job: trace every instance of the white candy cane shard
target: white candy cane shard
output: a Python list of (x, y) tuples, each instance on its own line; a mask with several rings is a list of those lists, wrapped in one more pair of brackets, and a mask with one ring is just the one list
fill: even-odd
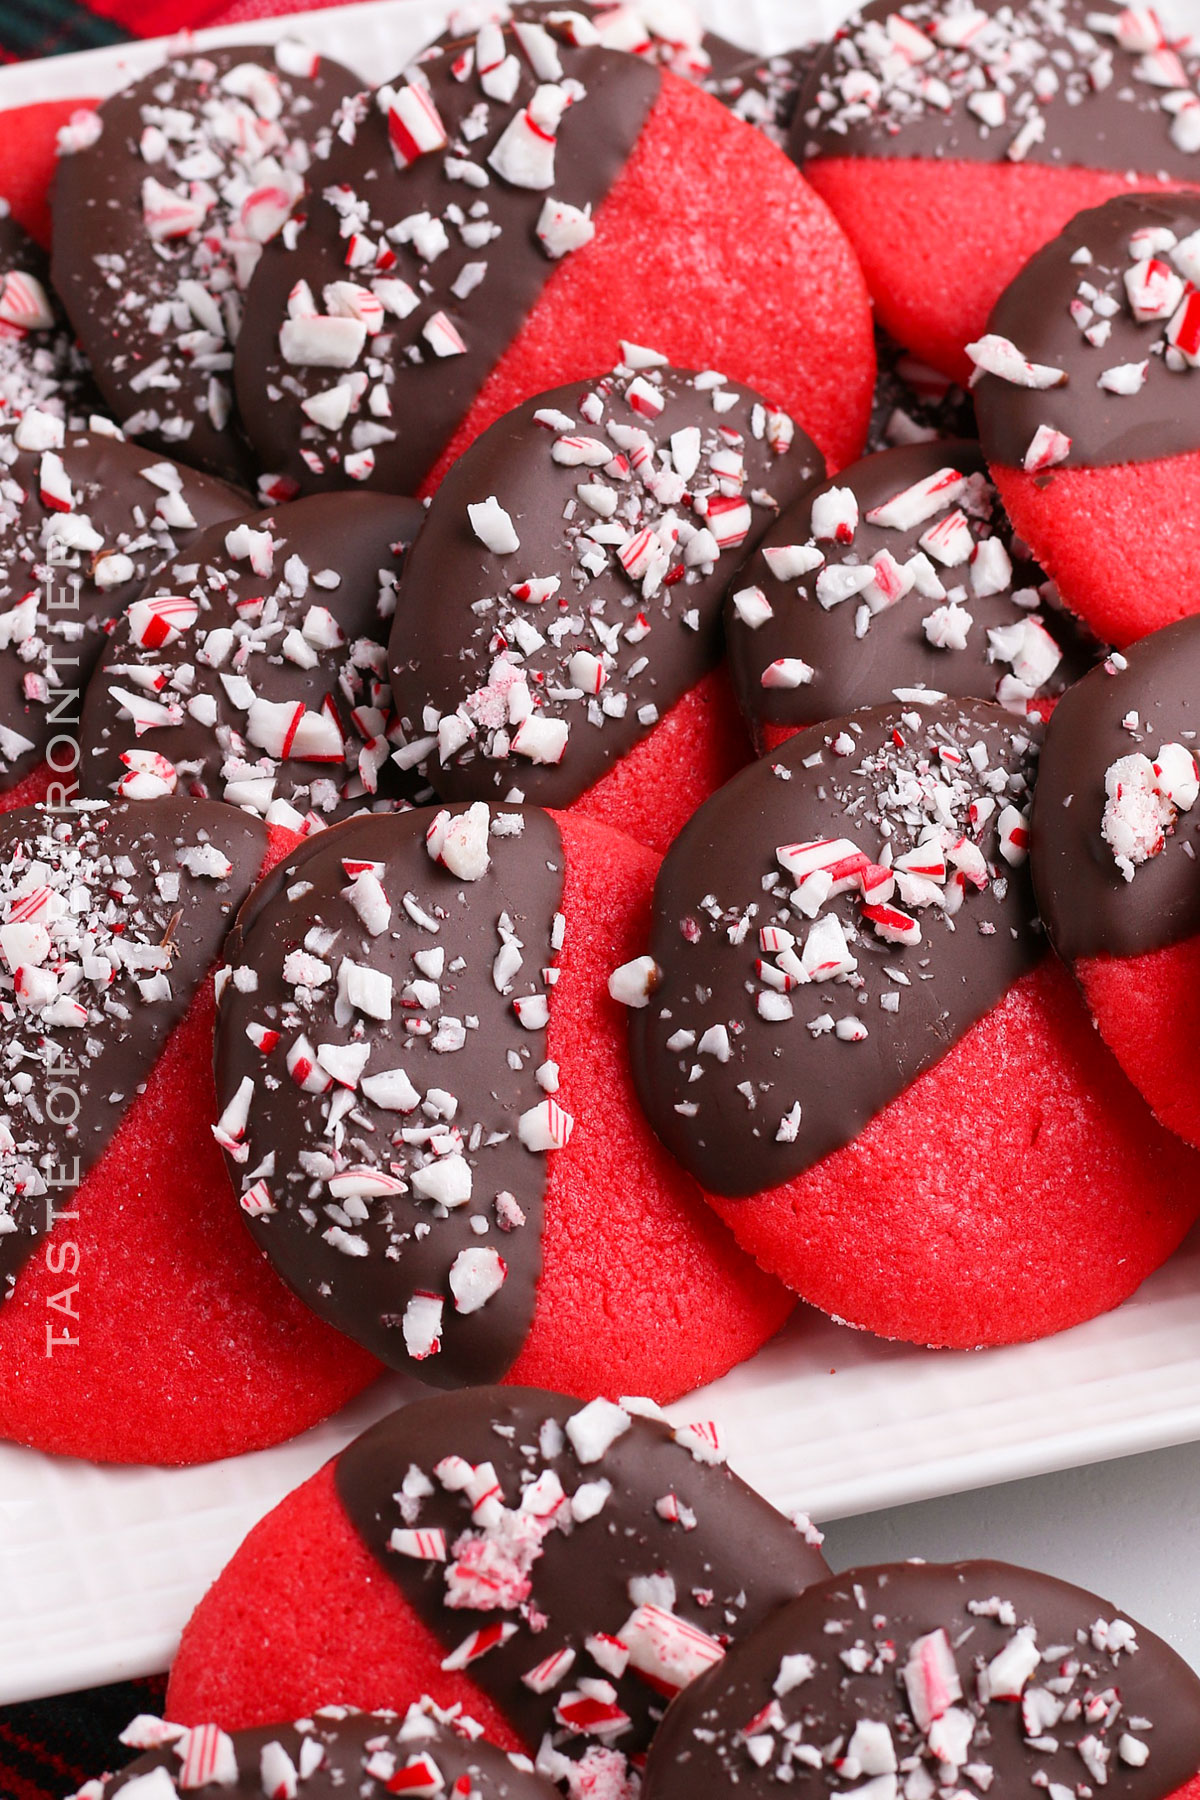
[(484, 1246), (466, 1248), (458, 1253), (450, 1269), (448, 1280), (457, 1311), (461, 1314), (471, 1314), (483, 1307), (503, 1286), (507, 1273), (506, 1264), (495, 1249)]
[(401, 1555), (420, 1561), (443, 1562), (447, 1561), (447, 1546), (445, 1532), (438, 1528), (416, 1529), (393, 1528), (389, 1540), (389, 1548)]
[(962, 1695), (962, 1687), (952, 1647), (943, 1628), (916, 1639), (911, 1645), (903, 1677), (911, 1711), (919, 1729), (926, 1733)]
[(481, 879), (491, 865), (488, 846), (490, 819), (488, 806), (483, 802), (475, 802), (464, 812), (454, 816), (445, 810), (439, 811), (426, 832), (426, 846), (431, 859), (445, 867), (459, 879), (470, 881)]
[(548, 1097), (522, 1114), (518, 1120), (518, 1136), (522, 1144), (531, 1151), (540, 1152), (561, 1149), (569, 1142), (574, 1126), (574, 1119), (552, 1098)]
[(814, 498), (811, 509), (813, 537), (819, 541), (835, 541), (844, 545), (852, 543), (859, 519), (857, 496), (849, 487), (832, 487)]
[(1184, 281), (1166, 262), (1152, 256), (1133, 265), (1124, 272), (1124, 284), (1134, 318), (1140, 323), (1170, 319), (1184, 296)]
[(423, 155), (444, 148), (448, 143), (448, 135), (430, 91), (424, 85), (410, 84), (391, 95), (388, 111), (388, 135), (397, 163), (401, 168), (407, 167)]
[(482, 543), (495, 554), (502, 555), (512, 554), (520, 548), (520, 542), (510, 516), (494, 495), (482, 502), (469, 504), (467, 510), (472, 530)]
[(126, 616), (131, 640), (146, 648), (157, 649), (176, 642), (182, 634), (194, 625), (199, 613), (198, 603), (190, 598), (161, 595), (148, 599), (135, 601), (130, 607)]
[(811, 683), (815, 672), (812, 666), (798, 658), (782, 658), (774, 661), (764, 669), (760, 677), (760, 684), (765, 689), (794, 690)]
[(660, 1692), (672, 1697), (724, 1657), (725, 1651), (715, 1639), (672, 1613), (654, 1605), (644, 1605), (637, 1608), (620, 1630), (619, 1637), (628, 1652), (628, 1665), (638, 1671)]
[(367, 327), (361, 319), (337, 315), (318, 315), (286, 319), (280, 327), (279, 337), (280, 351), (285, 361), (293, 365), (349, 369), (356, 363), (366, 341)]
[(50, 329), (54, 323), (54, 315), (44, 288), (34, 275), (21, 271), (9, 271), (0, 283), (0, 320), (26, 331)]
[(794, 580), (819, 568), (825, 559), (823, 553), (813, 545), (795, 545), (764, 547), (762, 554), (772, 575), (780, 581)]
[(755, 586), (743, 589), (732, 596), (732, 604), (737, 615), (750, 629), (757, 630), (774, 615), (774, 610), (761, 588)]
[(402, 1332), (407, 1352), (414, 1360), (424, 1360), (440, 1351), (443, 1308), (444, 1302), (440, 1295), (420, 1291), (411, 1297), (406, 1305), (402, 1320)]
[(1038, 428), (1030, 442), (1023, 460), (1025, 472), (1036, 473), (1047, 468), (1057, 466), (1066, 460), (1070, 453), (1072, 442), (1071, 438), (1055, 428), (1042, 424)]
[(898, 530), (907, 530), (941, 512), (966, 491), (966, 478), (956, 469), (945, 467), (909, 487), (867, 513), (868, 523)]
[(535, 190), (549, 189), (554, 183), (556, 138), (558, 125), (568, 103), (567, 90), (554, 84), (542, 84), (535, 91), (528, 104), (510, 122), (488, 157), (489, 166), (512, 186)]
[(1106, 391), (1122, 396), (1130, 396), (1140, 391), (1146, 380), (1149, 366), (1148, 359), (1141, 362), (1116, 365), (1103, 371), (1098, 378), (1097, 385)]
[(598, 1461), (605, 1455), (612, 1444), (630, 1428), (633, 1416), (624, 1408), (604, 1399), (595, 1399), (566, 1421), (565, 1431), (580, 1464), (588, 1465)]
[(966, 352), (975, 366), (974, 382), (981, 374), (992, 374), (1014, 385), (1037, 390), (1046, 390), (1065, 385), (1069, 378), (1065, 371), (1046, 365), (1035, 364), (1026, 359), (1011, 341), (996, 334), (989, 334), (966, 346)]
[(652, 957), (645, 955), (624, 964), (612, 972), (608, 981), (608, 990), (611, 997), (620, 1004), (634, 1008), (641, 1008), (646, 1006), (661, 980), (661, 970)]
[(1012, 1701), (1020, 1699), (1025, 1685), (1040, 1665), (1041, 1656), (1036, 1639), (1036, 1629), (1032, 1626), (1023, 1626), (1000, 1652), (987, 1665), (980, 1675), (980, 1690), (990, 1700)]
[(548, 198), (544, 203), (535, 228), (536, 235), (547, 255), (557, 261), (569, 253), (586, 245), (595, 236), (595, 225), (589, 213), (562, 201)]
[(236, 1753), (232, 1739), (213, 1724), (195, 1726), (177, 1741), (176, 1750), (183, 1763), (176, 1779), (181, 1792), (212, 1785), (231, 1787), (237, 1783), (238, 1773)]

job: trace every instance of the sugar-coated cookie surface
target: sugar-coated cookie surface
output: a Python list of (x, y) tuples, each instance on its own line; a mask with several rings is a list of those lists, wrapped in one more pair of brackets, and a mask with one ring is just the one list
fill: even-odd
[(0, 1108), (0, 1434), (48, 1449), (102, 1460), (184, 1462), (227, 1454), (290, 1435), (331, 1410), (368, 1379), (375, 1365), (313, 1322), (245, 1245), (237, 1225), (236, 1202), (210, 1136), (216, 1112), (211, 1080), (212, 1009), (208, 975), (234, 912), (265, 862), (285, 848), (263, 824), (206, 801), (166, 800), (60, 815), (26, 809), (5, 815), (0, 873), (0, 1014), (7, 1074)]
[(1194, 91), (1200, 56), (1190, 38), (1173, 41), (1153, 13), (1090, 0), (906, 0), (872, 0), (824, 50), (801, 98), (790, 134), (792, 152), (838, 216), (858, 253), (882, 322), (901, 342), (962, 381), (968, 370), (963, 347), (981, 331), (991, 304), (1030, 256), (1078, 211), (1134, 187), (1200, 185), (1200, 117)]
[(386, 810), (429, 795), (427, 785), (409, 769), (388, 685), (385, 648), (402, 560), (423, 519), (419, 504), (401, 498), (355, 493), (311, 497), (194, 535), (184, 553), (168, 562), (115, 624), (86, 697), (81, 730), (80, 781), (87, 795), (144, 799), (177, 792), (224, 801), (303, 833), (361, 810)]
[(1032, 1570), (988, 1560), (944, 1565), (910, 1562), (853, 1569), (810, 1588), (742, 1640), (674, 1704), (652, 1748), (643, 1790), (647, 1800), (691, 1800), (694, 1795), (776, 1795), (782, 1785), (806, 1797), (866, 1790), (874, 1796), (953, 1789), (964, 1778), (980, 1790), (1009, 1795), (1031, 1787), (1069, 1794), (1093, 1785), (1127, 1800), (1159, 1800), (1200, 1792), (1200, 1681), (1173, 1649), (1096, 1595)]
[(460, 1702), (498, 1742), (534, 1753), (542, 1773), (569, 1780), (572, 1793), (604, 1792), (646, 1749), (668, 1701), (781, 1605), (827, 1572), (814, 1531), (802, 1515), (793, 1524), (729, 1472), (713, 1426), (672, 1427), (643, 1401), (578, 1403), (538, 1389), (484, 1388), (412, 1403), (368, 1431), (257, 1526), (192, 1616), (172, 1674), (167, 1706), (173, 1718), (243, 1723), (293, 1713), (330, 1682), (358, 1704), (402, 1704), (385, 1696), (427, 1691), (442, 1705)]
[(361, 1713), (339, 1704), (316, 1707), (308, 1718), (229, 1733), (212, 1723), (197, 1723), (190, 1728), (148, 1715), (138, 1715), (121, 1735), (121, 1742), (145, 1752), (118, 1775), (87, 1781), (71, 1800), (170, 1800), (206, 1787), (259, 1800), (310, 1800), (384, 1800), (392, 1794), (445, 1795), (447, 1800), (554, 1800), (557, 1790), (535, 1773), (528, 1757), (508, 1754), (480, 1736), (480, 1725), (458, 1709), (444, 1710), (425, 1695), (402, 1710)]
[(348, 70), (287, 38), (275, 46), (240, 45), (178, 55), (115, 94), (63, 138), (52, 200), (54, 279), (108, 404), (131, 434), (214, 474), (249, 485), (253, 468), (233, 407), (232, 366), (249, 280), (263, 247), (301, 204), (308, 181), (318, 186), (342, 110), (361, 86)]
[[(1025, 860), (1037, 727), (981, 700), (872, 709), (804, 731), (732, 782), (693, 818), (663, 863), (648, 954), (615, 971), (611, 988), (633, 1008), (631, 1045), (637, 1088), (657, 1133), (711, 1196), (743, 1245), (812, 1302), (852, 1324), (921, 1342), (967, 1345), (1041, 1335), (1116, 1303), (1174, 1248), (1197, 1212), (1193, 1159), (1155, 1124), (1096, 1042), (1063, 974), (1045, 962)], [(1086, 1166), (1090, 1177), (1086, 1204), (1066, 1171)]]
[[(867, 297), (849, 247), (824, 206), (772, 145), (680, 78), (624, 51), (573, 41), (570, 29), (520, 21), (504, 28), (491, 24), (381, 90), (332, 157), (301, 232), (286, 231), (265, 253), (252, 283), (235, 366), (241, 409), (261, 459), (307, 489), (353, 482), (411, 492), (514, 404), (561, 382), (593, 376), (610, 358), (615, 319), (631, 341), (659, 345), (680, 365), (713, 369), (756, 386), (796, 415), (834, 461), (855, 454), (865, 432), (872, 365)], [(807, 298), (803, 308), (792, 305), (791, 284), (802, 277)]]
[(1064, 664), (1063, 643), (1076, 635), (1054, 604), (1043, 574), (1014, 537), (976, 444), (939, 441), (896, 448), (865, 459), (808, 492), (773, 525), (730, 587), (725, 616), (730, 664), (740, 704), (758, 744), (770, 746), (789, 730), (898, 698), (938, 693), (998, 700), (1010, 710), (1038, 715), (1084, 662), (1078, 643)]
[(1200, 923), (1200, 897), (1195, 876), (1196, 804), (1200, 783), (1196, 760), (1200, 671), (1200, 619), (1193, 617), (1143, 638), (1071, 689), (1047, 734), (1031, 833), (1031, 863), (1041, 914), (1052, 942), (1076, 974), (1102, 1035), (1162, 1122), (1195, 1144), (1200, 1137), (1200, 1111), (1197, 1106), (1192, 972)]
[(639, 1387), (667, 1399), (711, 1379), (765, 1340), (788, 1310), (785, 1296), (708, 1227), (700, 1194), (649, 1134), (630, 1089), (620, 1012), (606, 991), (606, 946), (641, 932), (656, 860), (628, 840), (581, 819), (476, 802), (472, 807), (360, 819), (320, 834), (283, 862), (250, 898), (228, 943), (217, 1048), (219, 1128), (251, 1230), (291, 1287), (320, 1314), (384, 1360), (439, 1385), (530, 1375), (575, 1392)]
[(655, 351), (625, 345), (626, 360), (612, 374), (538, 395), (497, 421), (453, 466), (434, 497), (398, 590), (390, 649), (397, 711), (431, 785), (448, 800), (522, 798), (554, 806), (572, 805), (658, 845), (668, 843), (697, 803), (691, 779), (712, 728), (702, 713), (690, 744), (673, 746), (676, 780), (664, 765), (645, 786), (640, 820), (624, 801), (618, 819), (610, 822), (604, 778), (692, 691), (723, 655), (721, 600), (737, 566), (781, 512), (826, 471), (822, 455), (788, 415), (753, 391), (716, 375), (672, 369)]
[(198, 530), (241, 513), (248, 502), (237, 490), (127, 442), (103, 420), (93, 419), (85, 432), (68, 432), (62, 419), (34, 407), (0, 436), (0, 790), (0, 808), (43, 798), (48, 780), (57, 786), (59, 801), (69, 800), (78, 785), (78, 727), (83, 691), (113, 625), (156, 567), (190, 543)]
[(1028, 264), (996, 302), (985, 335), (969, 348), (976, 365), (975, 401), (983, 448), (1013, 521), (1057, 582), (1064, 601), (1104, 639), (1122, 645), (1195, 609), (1192, 584), (1200, 563), (1196, 497), (1200, 490), (1200, 431), (1192, 402), (1200, 359), (1200, 301), (1192, 282), (1200, 272), (1200, 196), (1138, 194), (1081, 213)]

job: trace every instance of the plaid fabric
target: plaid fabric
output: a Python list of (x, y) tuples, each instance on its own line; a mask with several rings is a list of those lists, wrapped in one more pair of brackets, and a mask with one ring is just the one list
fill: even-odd
[(61, 1800), (92, 1777), (118, 1768), (131, 1759), (131, 1752), (118, 1742), (118, 1734), (138, 1712), (161, 1712), (165, 1691), (165, 1676), (119, 1684), (74, 1695), (0, 1709), (0, 1800)]
[(97, 0), (90, 7), (73, 0), (0, 0), (0, 60), (14, 61), (113, 44), (134, 36), (151, 36), (210, 23), (222, 9), (222, 0)]

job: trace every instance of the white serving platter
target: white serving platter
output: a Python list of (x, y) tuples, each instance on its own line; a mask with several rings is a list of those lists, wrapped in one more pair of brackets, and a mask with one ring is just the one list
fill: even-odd
[[(826, 1520), (1200, 1439), (1200, 1232), (1119, 1311), (1039, 1344), (973, 1353), (925, 1351), (868, 1339), (801, 1307), (783, 1334), (743, 1368), (671, 1409), (676, 1419), (715, 1418), (726, 1438), (733, 1466), (778, 1506)], [(164, 1669), (193, 1606), (255, 1521), (374, 1419), (418, 1390), (413, 1382), (386, 1376), (335, 1420), (275, 1449), (192, 1470), (103, 1468), (0, 1445), (0, 1705)], [(194, 44), (297, 34), (353, 66), (364, 79), (393, 73), (440, 29), (449, 0), (378, 0), (286, 18), (255, 18), (272, 0), (239, 0), (236, 25), (195, 34)], [(159, 40), (0, 69), (0, 108), (52, 99), (102, 97), (162, 59), (167, 44)], [(767, 54), (829, 29), (849, 10), (845, 0), (698, 0), (705, 21), (729, 37)]]

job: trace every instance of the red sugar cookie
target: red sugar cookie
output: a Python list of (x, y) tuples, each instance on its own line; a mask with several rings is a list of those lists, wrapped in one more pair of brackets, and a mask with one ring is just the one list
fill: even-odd
[(351, 72), (292, 38), (271, 46), (245, 44), (177, 55), (117, 92), (60, 136), (60, 159), (53, 189), (53, 276), (107, 404), (131, 435), (222, 478), (250, 485), (256, 472), (233, 409), (232, 356), (250, 276), (263, 247), (302, 201), (308, 181), (318, 188), (338, 123), (361, 85)]
[(1031, 865), (1041, 913), (1052, 942), (1074, 970), (1100, 1033), (1161, 1121), (1193, 1144), (1200, 1144), (1200, 987), (1200, 896), (1195, 871), (1198, 777), (1195, 755), (1200, 685), (1200, 618), (1193, 617), (1149, 635), (1077, 684), (1047, 734), (1031, 831)]
[(284, 1439), (335, 1410), (375, 1374), (374, 1361), (314, 1319), (287, 1291), (246, 1241), (212, 1130), (212, 988), (208, 976), (234, 909), (261, 869), (295, 843), (294, 837), (206, 802), (163, 800), (144, 806), (100, 808), (70, 820), (29, 810), (6, 815), (0, 873), (0, 981), (7, 1076), (0, 1115), (0, 1435), (50, 1451), (108, 1461), (187, 1463), (230, 1455)]
[(1194, 371), (1200, 364), (1200, 304), (1192, 280), (1200, 275), (1200, 196), (1132, 195), (1080, 214), (1030, 262), (998, 300), (983, 337), (971, 347), (978, 372), (974, 391), (983, 449), (1011, 520), (1058, 586), (1063, 601), (1103, 639), (1122, 646), (1195, 610), (1200, 564), (1200, 433), (1192, 404)]
[(770, 408), (756, 392), (712, 375), (674, 370), (652, 352), (628, 350), (629, 360), (608, 377), (539, 394), (496, 422), (453, 466), (433, 499), (398, 590), (390, 645), (396, 711), (412, 745), (404, 751), (445, 799), (518, 799), (576, 808), (662, 851), (698, 804), (747, 761), (748, 747), (714, 669), (724, 650), (720, 604), (740, 558), (824, 471), (824, 458), (787, 414)]
[(787, 1316), (787, 1293), (738, 1254), (688, 1178), (655, 1141), (639, 1112), (627, 1068), (622, 1014), (605, 989), (613, 945), (630, 954), (645, 932), (654, 856), (586, 818), (477, 804), (468, 809), (361, 818), (320, 834), (282, 863), (251, 897), (228, 944), (217, 1044), (218, 1137), (229, 1152), (249, 1228), (290, 1286), (320, 1314), (383, 1360), (441, 1386), (507, 1377), (584, 1393), (644, 1390), (663, 1402), (710, 1381), (756, 1350)]
[(1037, 729), (980, 700), (872, 709), (808, 729), (733, 781), (692, 819), (665, 860), (657, 885), (649, 957), (616, 971), (612, 988), (631, 1004), (634, 1076), (652, 1124), (754, 1256), (822, 1310), (881, 1335), (935, 1345), (966, 1346), (1041, 1337), (1118, 1304), (1174, 1249), (1200, 1210), (1195, 1157), (1157, 1125), (1097, 1039), (1063, 972), (1043, 955), (1024, 858)]
[(808, 1588), (744, 1638), (675, 1702), (651, 1750), (643, 1791), (646, 1800), (777, 1796), (781, 1784), (796, 1781), (807, 1794), (834, 1795), (858, 1775), (879, 1795), (892, 1790), (897, 1762), (952, 1786), (960, 1774), (1005, 1796), (1043, 1785), (1065, 1793), (1092, 1782), (1124, 1800), (1194, 1800), (1200, 1793), (1200, 1679), (1170, 1646), (1093, 1594), (1038, 1572), (989, 1560), (946, 1565), (908, 1562), (851, 1570)]
[(210, 1721), (189, 1728), (148, 1715), (139, 1715), (121, 1734), (121, 1743), (146, 1751), (118, 1775), (87, 1781), (71, 1800), (169, 1800), (207, 1786), (262, 1800), (295, 1800), (301, 1789), (305, 1800), (385, 1800), (394, 1795), (439, 1796), (455, 1800), (561, 1800), (560, 1791), (534, 1771), (527, 1757), (510, 1755), (482, 1737), (479, 1723), (461, 1711), (440, 1708), (425, 1695), (402, 1710), (363, 1713), (339, 1706), (316, 1706), (310, 1717), (229, 1734)]
[(170, 1716), (188, 1724), (215, 1718), (226, 1729), (301, 1714), (325, 1695), (370, 1707), (403, 1706), (414, 1693), (464, 1707), (497, 1743), (536, 1754), (541, 1772), (569, 1782), (572, 1794), (621, 1794), (624, 1787), (575, 1787), (586, 1772), (613, 1780), (641, 1758), (668, 1700), (778, 1607), (827, 1573), (807, 1519), (790, 1522), (727, 1470), (714, 1426), (670, 1427), (645, 1401), (579, 1403), (532, 1388), (482, 1388), (412, 1403), (374, 1426), (257, 1525), (192, 1615), (174, 1665), (167, 1700)]
[(775, 523), (730, 585), (725, 614), (731, 673), (754, 742), (772, 747), (798, 728), (860, 708), (928, 693), (998, 699), (1008, 710), (1040, 717), (1085, 659), (1070, 620), (1053, 607), (1054, 593), (1009, 526), (976, 444), (940, 441), (882, 451), (810, 490)]
[(964, 347), (981, 333), (993, 302), (1030, 257), (1078, 212), (1135, 187), (1167, 189), (1200, 182), (1200, 118), (1193, 94), (1200, 58), (1194, 42), (1169, 43), (1153, 13), (1103, 0), (1063, 0), (1050, 10), (1031, 0), (978, 0), (969, 8), (951, 0), (873, 0), (827, 46), (801, 96), (792, 128), (791, 153), (843, 225), (859, 257), (881, 324), (907, 348), (962, 383), (971, 371)]
[(307, 490), (356, 482), (408, 493), (433, 482), (486, 426), (531, 395), (563, 382), (591, 378), (609, 359), (614, 336), (663, 349), (677, 365), (715, 370), (754, 387), (798, 418), (834, 466), (858, 454), (869, 415), (873, 360), (866, 290), (849, 246), (823, 204), (773, 145), (681, 78), (624, 52), (570, 42), (571, 27), (487, 26), (420, 71), (383, 88), (326, 167), (324, 194), (312, 197), (303, 231), (286, 231), (266, 250), (252, 283), (234, 369), (240, 406), (261, 461)]
[(239, 491), (126, 442), (105, 420), (93, 418), (86, 432), (67, 432), (61, 419), (35, 407), (0, 435), (0, 464), (5, 474), (0, 517), (0, 811), (42, 799), (50, 785), (57, 804), (68, 803), (78, 786), (78, 729), (84, 689), (113, 624), (159, 564), (194, 541), (200, 529), (237, 516), (249, 503)]
[(404, 741), (391, 705), (385, 649), (402, 561), (424, 517), (419, 503), (397, 497), (359, 493), (315, 496), (194, 534), (184, 553), (168, 562), (115, 624), (87, 692), (81, 731), (81, 789), (90, 796), (147, 799), (174, 792), (225, 801), (304, 834), (360, 810), (387, 810), (431, 795), (421, 777), (396, 767), (392, 751)]

